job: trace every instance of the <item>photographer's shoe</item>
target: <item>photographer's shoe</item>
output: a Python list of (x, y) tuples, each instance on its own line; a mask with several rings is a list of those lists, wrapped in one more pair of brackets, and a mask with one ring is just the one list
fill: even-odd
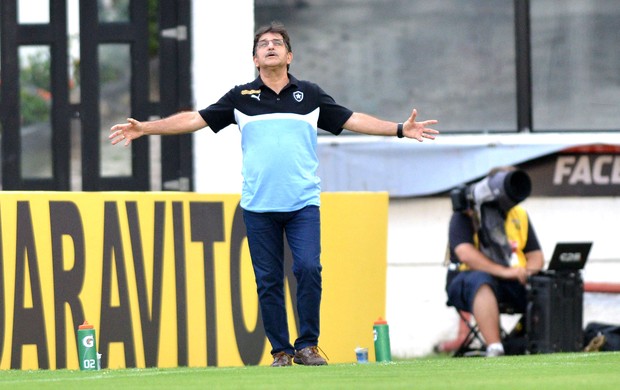
[(493, 343), (488, 346), (486, 352), (486, 357), (495, 357), (504, 356), (505, 354), (503, 347), (501, 343)]
[(297, 351), (296, 352), (293, 360), (295, 364), (314, 366), (323, 365), (327, 365), (326, 360), (319, 354), (317, 346), (310, 346)]
[(292, 364), (293, 355), (290, 355), (283, 351), (273, 354), (274, 361), (272, 362), (271, 367), (278, 367), (291, 366)]

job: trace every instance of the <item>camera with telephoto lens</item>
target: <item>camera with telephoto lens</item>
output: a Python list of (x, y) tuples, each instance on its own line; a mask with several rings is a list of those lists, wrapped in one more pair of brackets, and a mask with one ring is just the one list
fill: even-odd
[(511, 170), (509, 171), (499, 171), (486, 177), (479, 181), (468, 185), (462, 185), (453, 189), (450, 193), (453, 211), (464, 211), (472, 209), (480, 209), (483, 204), (495, 202), (501, 211), (506, 212), (529, 196), (532, 188), (530, 177), (525, 171), (519, 170)]

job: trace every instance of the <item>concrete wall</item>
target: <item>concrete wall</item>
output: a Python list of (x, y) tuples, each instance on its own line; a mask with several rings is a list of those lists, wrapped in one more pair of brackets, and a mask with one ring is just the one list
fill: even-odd
[[(201, 109), (216, 101), (235, 85), (242, 84), (252, 80), (256, 77), (252, 58), (252, 47), (254, 32), (254, 0), (218, 1), (200, 1), (196, 0), (192, 2), (193, 44), (193, 73), (195, 108)], [(216, 135), (209, 128), (194, 134), (195, 188), (197, 192), (216, 193), (241, 193), (241, 158), (240, 133), (236, 127), (230, 126)]]

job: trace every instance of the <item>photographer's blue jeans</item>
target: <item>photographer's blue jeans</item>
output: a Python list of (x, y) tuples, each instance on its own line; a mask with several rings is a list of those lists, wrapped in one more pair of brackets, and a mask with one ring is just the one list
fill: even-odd
[(519, 312), (525, 312), (527, 303), (527, 293), (524, 285), (515, 280), (506, 280), (497, 278), (483, 271), (462, 271), (457, 274), (446, 288), (449, 304), (460, 310), (472, 312), (474, 299), (479, 289), (485, 284), (490, 286), (494, 293), (498, 302), (505, 303), (509, 303), (512, 307)]
[[(272, 354), (283, 351), (289, 354), (306, 347), (318, 345), (318, 339), (320, 331), (320, 306), (322, 290), (322, 282), (320, 258), (321, 247), (320, 230), (320, 209), (316, 206), (307, 206), (297, 211), (289, 212), (276, 212), (258, 213), (244, 210), (243, 215), (247, 230), (248, 243), (256, 280), (260, 308), (266, 334), (272, 346)], [(293, 346), (290, 341), (288, 328), (284, 289), (284, 234), (290, 247), (293, 259), (293, 272), (297, 281), (297, 307), (299, 322), (299, 336)]]

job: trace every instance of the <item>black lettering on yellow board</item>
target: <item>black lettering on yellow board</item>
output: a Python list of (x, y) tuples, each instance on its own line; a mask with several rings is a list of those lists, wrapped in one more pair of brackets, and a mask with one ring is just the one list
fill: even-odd
[(152, 311), (149, 316), (148, 292), (147, 294), (144, 253), (141, 235), (140, 219), (138, 214), (136, 201), (128, 201), (126, 205), (134, 265), (140, 316), (144, 349), (145, 367), (156, 367), (159, 349), (161, 321), (164, 241), (165, 211), (165, 202), (160, 201), (155, 202), (154, 209), (153, 244), (153, 266), (151, 307)]
[(222, 202), (190, 202), (190, 213), (191, 239), (195, 242), (201, 242), (203, 246), (204, 278), (205, 292), (205, 305), (207, 338), (207, 366), (218, 366), (217, 349), (216, 292), (215, 269), (214, 243), (217, 241), (225, 241), (224, 230), (224, 215)]
[(175, 266), (175, 280), (177, 304), (176, 303), (177, 317), (177, 364), (180, 366), (188, 366), (188, 337), (187, 302), (186, 285), (185, 246), (184, 225), (183, 206), (183, 202), (172, 202), (173, 220), (173, 233)]
[[(153, 237), (153, 255), (152, 296), (148, 296), (145, 267), (152, 259), (145, 259), (140, 218), (136, 201), (125, 201), (130, 243), (124, 243), (119, 212), (122, 202), (108, 200), (104, 205), (100, 309), (98, 350), (102, 353), (102, 366), (107, 368), (111, 342), (123, 344), (126, 367), (136, 367), (138, 353), (143, 354), (146, 367), (157, 366), (161, 339), (163, 293), (162, 288), (167, 201), (154, 202)], [(53, 276), (55, 347), (55, 368), (68, 368), (67, 346), (76, 340), (73, 332), (85, 319), (85, 303), (79, 298), (84, 289), (87, 241), (84, 228), (86, 217), (82, 216), (78, 204), (71, 201), (49, 201), (51, 255)], [(42, 370), (50, 368), (46, 327), (43, 311), (42, 289), (33, 218), (29, 201), (18, 201), (17, 206), (13, 329), (11, 345), (11, 368), (20, 369), (22, 365), (23, 345), (36, 345), (38, 366)], [(189, 204), (191, 240), (203, 244), (207, 346), (207, 366), (218, 366), (216, 287), (214, 243), (226, 241), (224, 202), (208, 202), (194, 201)], [(249, 332), (245, 326), (241, 285), (241, 258), (245, 243), (246, 232), (241, 209), (237, 204), (232, 227), (230, 253), (230, 270), (233, 325), (239, 354), (244, 364), (259, 364), (267, 341), (259, 311), (256, 312), (256, 326)], [(171, 201), (175, 271), (178, 366), (188, 366), (188, 312), (184, 210), (186, 202)], [(144, 350), (136, 352), (133, 331), (128, 282), (130, 277), (135, 277)], [(3, 346), (6, 324), (4, 292), (3, 242), (0, 228), (0, 352)], [(295, 281), (292, 272), (290, 250), (285, 246), (285, 269), (291, 301), (295, 307)], [(131, 245), (135, 275), (128, 275), (124, 245)], [(71, 269), (66, 269), (66, 263), (73, 263)], [(67, 253), (73, 253), (73, 259), (67, 258)], [(112, 296), (118, 296), (118, 302), (112, 300)]]
[[(128, 293), (128, 286), (126, 273), (124, 253), (117, 206), (116, 202), (104, 202), (104, 225), (102, 286), (100, 328), (100, 345), (99, 350), (102, 354), (101, 364), (103, 368), (108, 366), (109, 346), (111, 342), (122, 342), (124, 346), (125, 362), (126, 367), (136, 367), (136, 360)], [(116, 271), (116, 284), (118, 288), (119, 306), (112, 306), (112, 287), (113, 267)]]
[(245, 325), (242, 297), (241, 274), (241, 257), (243, 248), (243, 244), (246, 237), (246, 231), (243, 219), (243, 211), (241, 207), (237, 206), (234, 216), (232, 229), (230, 251), (230, 274), (231, 296), (231, 304), (233, 323), (237, 347), (241, 358), (244, 365), (256, 365), (260, 362), (265, 346), (266, 338), (261, 317), (258, 311), (253, 332), (248, 330)]
[[(49, 369), (49, 362), (43, 310), (42, 291), (38, 266), (38, 259), (34, 236), (30, 204), (26, 201), (18, 201), (17, 208), (16, 251), (15, 286), (13, 332), (11, 358), (11, 369), (21, 369), (23, 346), (33, 344), (37, 346), (38, 365), (39, 369)], [(31, 295), (32, 307), (26, 307), (25, 297), (27, 293)], [(30, 291), (26, 292), (25, 277), (29, 277)], [(26, 275), (26, 265), (28, 269), (28, 275)]]
[[(66, 320), (67, 313), (65, 305), (69, 306), (72, 317), (70, 334), (72, 339), (75, 340), (73, 331), (85, 320), (84, 310), (79, 295), (83, 288), (85, 275), (85, 242), (83, 226), (81, 215), (76, 204), (68, 201), (50, 201), (49, 207), (50, 213), (50, 221), (54, 288), (54, 305), (56, 348), (56, 369), (67, 368), (67, 337)], [(65, 270), (64, 259), (63, 236), (68, 236), (72, 239), (74, 256), (72, 269)]]

